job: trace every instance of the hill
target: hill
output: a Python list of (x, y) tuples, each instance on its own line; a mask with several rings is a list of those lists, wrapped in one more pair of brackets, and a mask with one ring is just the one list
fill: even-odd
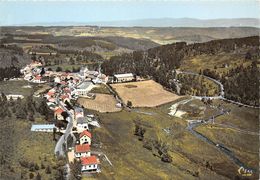
[[(172, 90), (176, 90), (176, 86), (171, 80), (178, 78), (175, 71), (176, 69), (183, 68), (188, 71), (194, 71), (194, 67), (191, 65), (194, 60), (209, 59), (217, 60), (213, 64), (213, 67), (210, 62), (201, 61), (205, 63), (195, 63), (197, 68), (197, 72), (202, 73), (208, 76), (216, 79), (224, 83), (224, 87), (227, 92), (227, 96), (234, 100), (235, 100), (252, 105), (258, 105), (258, 88), (256, 79), (254, 77), (258, 76), (256, 71), (257, 65), (256, 61), (259, 59), (259, 36), (252, 37), (230, 39), (216, 40), (204, 43), (186, 44), (185, 42), (181, 42), (157, 47), (144, 51), (136, 51), (130, 54), (124, 54), (120, 56), (112, 57), (110, 61), (104, 62), (102, 66), (105, 74), (123, 73), (130, 72), (136, 73), (138, 75), (146, 77), (151, 77), (164, 86)], [(181, 83), (184, 84), (189, 83), (193, 79), (187, 78)], [(247, 86), (246, 91), (243, 91), (243, 96), (239, 97), (242, 93), (237, 89), (242, 89)], [(232, 76), (235, 72), (240, 74), (240, 70), (244, 72), (243, 75)], [(197, 91), (205, 92), (201, 90), (202, 86), (197, 86)], [(222, 59), (217, 59), (220, 55), (225, 57), (225, 61)], [(233, 86), (238, 88), (231, 90)], [(206, 91), (204, 95), (208, 95)], [(230, 68), (225, 68), (227, 65)], [(227, 77), (232, 77), (228, 80)], [(223, 72), (223, 66), (225, 70)]]

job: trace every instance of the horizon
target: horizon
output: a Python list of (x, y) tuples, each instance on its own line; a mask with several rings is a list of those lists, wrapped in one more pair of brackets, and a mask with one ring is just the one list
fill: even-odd
[(257, 1), (191, 1), (193, 2), (185, 1), (129, 1), (125, 2), (121, 1), (79, 1), (75, 2), (71, 1), (50, 1), (46, 2), (42, 1), (9, 1), (5, 2), (0, 2), (0, 14), (2, 18), (0, 20), (0, 26), (37, 26), (42, 24), (69, 23), (81, 23), (87, 25), (92, 23), (103, 22), (132, 21), (154, 19), (181, 19), (186, 18), (203, 20), (226, 19), (254, 18), (259, 19), (258, 13), (260, 9)]

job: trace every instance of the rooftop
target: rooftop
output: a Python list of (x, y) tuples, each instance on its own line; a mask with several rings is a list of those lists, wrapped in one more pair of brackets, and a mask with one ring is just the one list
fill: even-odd
[(91, 138), (92, 136), (90, 132), (86, 130), (85, 130), (80, 134), (79, 138), (80, 136), (80, 138), (85, 135)]
[(31, 130), (31, 131), (35, 131), (37, 129), (52, 129), (56, 126), (53, 124), (39, 124), (37, 125), (32, 125)]
[(117, 78), (132, 77), (135, 76), (131, 73), (127, 73), (125, 74), (115, 74), (114, 76)]
[(88, 122), (86, 118), (84, 117), (78, 117), (77, 119), (77, 123), (80, 124), (87, 123)]
[(90, 150), (90, 145), (88, 144), (84, 144), (80, 145), (76, 145), (75, 150), (75, 152), (89, 152)]
[(82, 83), (78, 86), (77, 85), (77, 89), (85, 89), (89, 87), (89, 86), (93, 84), (91, 81), (86, 81)]
[(97, 157), (95, 156), (91, 156), (89, 157), (85, 157), (81, 158), (81, 164), (83, 165), (98, 164), (100, 163)]

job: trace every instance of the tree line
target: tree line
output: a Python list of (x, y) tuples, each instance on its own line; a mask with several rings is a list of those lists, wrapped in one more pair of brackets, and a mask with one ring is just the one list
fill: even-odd
[[(168, 45), (165, 45), (153, 48), (146, 51), (134, 51), (133, 53), (123, 54), (119, 56), (115, 56), (111, 57), (109, 61), (103, 62), (102, 67), (103, 72), (108, 75), (112, 75), (118, 73), (126, 73), (131, 72), (137, 75), (144, 77), (153, 78), (157, 82), (161, 84), (165, 87), (173, 91), (176, 91), (176, 85), (171, 81), (175, 78), (175, 69), (181, 68), (181, 64), (185, 59), (185, 58), (203, 54), (212, 55), (223, 52), (228, 53), (234, 53), (241, 50), (249, 50), (245, 55), (246, 60), (254, 61), (255, 58), (259, 57), (259, 50), (256, 49), (259, 47), (259, 36), (253, 36), (244, 38), (230, 39), (216, 40), (204, 43), (197, 43), (188, 45), (184, 42), (180, 42)], [(212, 74), (209, 76), (220, 80), (220, 76), (216, 74)], [(181, 87), (185, 89), (181, 92), (187, 92), (187, 84)], [(242, 73), (239, 77), (250, 75), (247, 73)], [(207, 74), (211, 73), (211, 71), (206, 70), (202, 73)], [(255, 79), (253, 78), (246, 78), (253, 83)], [(206, 94), (205, 90), (201, 90), (202, 94)], [(227, 86), (226, 82), (224, 86)], [(232, 91), (228, 91), (227, 94), (230, 92)], [(241, 93), (236, 95), (239, 96)], [(252, 77), (254, 75), (251, 73)]]

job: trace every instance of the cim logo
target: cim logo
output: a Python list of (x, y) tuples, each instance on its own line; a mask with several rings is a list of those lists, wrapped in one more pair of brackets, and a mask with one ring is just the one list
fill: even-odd
[(247, 169), (245, 169), (245, 168), (241, 166), (238, 170), (238, 173), (243, 176), (252, 176), (253, 172), (253, 170)]

